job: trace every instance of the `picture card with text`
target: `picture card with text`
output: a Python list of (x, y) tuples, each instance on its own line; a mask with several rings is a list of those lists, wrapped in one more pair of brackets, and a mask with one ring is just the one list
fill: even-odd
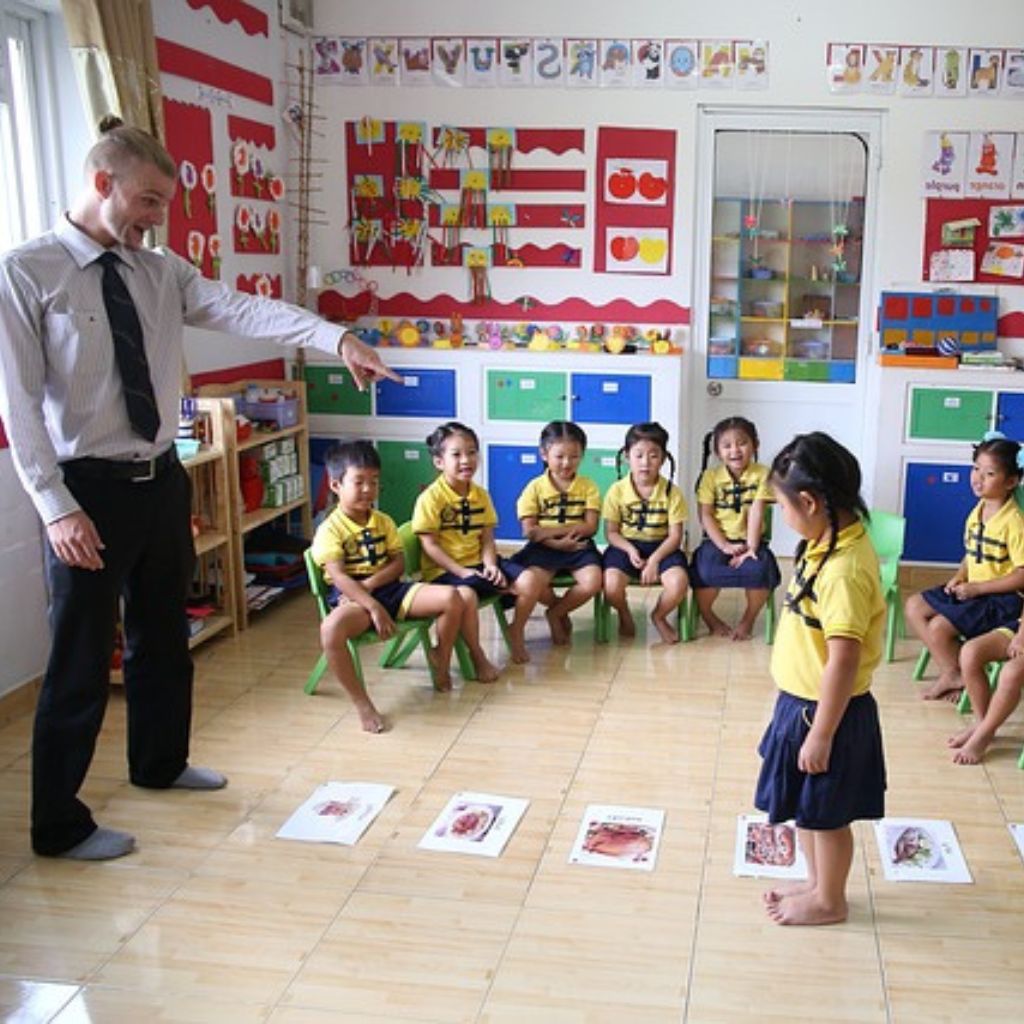
[(774, 824), (768, 823), (766, 814), (754, 814), (738, 815), (735, 847), (734, 874), (739, 876), (779, 878), (802, 880), (809, 878), (806, 862), (798, 842), (795, 825), (792, 821)]
[(313, 793), (292, 815), (276, 834), (278, 838), (302, 841), (354, 845), (377, 816), (395, 791), (393, 786), (372, 783), (332, 781), (320, 785)]
[(459, 792), (452, 797), (417, 845), (423, 849), (495, 857), (499, 856), (529, 805), (529, 800), (474, 792)]
[(663, 830), (665, 813), (660, 809), (606, 805), (589, 805), (585, 810), (575, 842), (568, 860), (574, 864), (653, 871)]

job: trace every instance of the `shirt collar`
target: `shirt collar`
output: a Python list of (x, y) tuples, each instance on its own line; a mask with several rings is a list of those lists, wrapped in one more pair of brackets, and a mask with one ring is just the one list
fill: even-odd
[[(858, 519), (839, 532), (833, 553), (850, 546), (866, 533), (863, 522)], [(808, 546), (805, 557), (815, 559), (823, 557), (828, 548), (828, 541), (827, 537)]]
[[(107, 250), (71, 221), (66, 211), (59, 220), (54, 230), (57, 239), (66, 249), (79, 268), (83, 269), (96, 261)], [(136, 270), (135, 254), (118, 243), (111, 248), (128, 267)]]

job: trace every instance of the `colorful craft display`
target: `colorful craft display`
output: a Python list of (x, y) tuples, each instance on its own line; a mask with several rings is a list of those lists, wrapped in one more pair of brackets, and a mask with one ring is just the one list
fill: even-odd
[(997, 342), (998, 299), (992, 296), (944, 293), (882, 292), (879, 311), (879, 331), (883, 351), (912, 357), (933, 356), (947, 359), (964, 353), (996, 349)]
[(420, 87), (432, 85), (455, 87), (498, 88), (525, 86), (548, 88), (710, 88), (767, 89), (770, 51), (767, 41), (756, 39), (608, 39), (552, 37), (353, 37), (319, 36), (312, 39), (315, 78), (319, 85)]

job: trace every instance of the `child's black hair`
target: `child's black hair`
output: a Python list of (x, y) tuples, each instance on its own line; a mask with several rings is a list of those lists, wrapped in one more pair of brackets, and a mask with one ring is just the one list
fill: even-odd
[[(869, 518), (868, 510), (860, 494), (862, 475), (857, 459), (850, 451), (822, 431), (797, 436), (776, 455), (772, 463), (769, 479), (773, 487), (795, 501), (800, 492), (808, 492), (823, 500), (830, 527), (829, 546), (816, 571), (804, 581), (798, 592), (786, 601), (788, 607), (796, 609), (804, 598), (812, 592), (817, 576), (835, 548), (839, 532), (839, 512), (850, 512), (864, 520)], [(796, 550), (795, 560), (800, 563), (807, 545), (807, 539), (802, 539)]]
[(586, 450), (587, 442), (586, 433), (575, 423), (568, 421), (551, 421), (543, 429), (540, 436), (539, 445), (541, 451), (545, 453), (554, 444), (560, 441), (573, 441), (579, 444), (582, 452)]
[(622, 459), (628, 457), (629, 450), (636, 444), (642, 441), (648, 441), (658, 446), (661, 450), (670, 468), (670, 474), (668, 488), (670, 492), (676, 467), (674, 458), (668, 448), (669, 436), (668, 432), (659, 422), (646, 422), (632, 425), (627, 431), (623, 445), (616, 454), (616, 477), (622, 477)]
[(351, 467), (359, 469), (373, 469), (380, 470), (381, 466), (379, 454), (371, 442), (367, 440), (357, 440), (333, 445), (325, 452), (324, 463), (329, 479), (333, 482), (341, 481), (347, 469)]
[(740, 416), (731, 416), (718, 422), (712, 429), (705, 434), (702, 445), (702, 463), (696, 486), (699, 486), (700, 477), (707, 469), (712, 451), (717, 455), (718, 451), (718, 446), (723, 435), (730, 430), (736, 430), (747, 434), (753, 444), (755, 461), (758, 455), (759, 439), (756, 427), (750, 419)]
[(445, 442), (452, 436), (461, 434), (470, 439), (479, 450), (479, 438), (473, 429), (457, 421), (448, 421), (435, 429), (426, 439), (426, 444), (433, 458), (442, 458)]
[(1020, 481), (1022, 477), (1022, 470), (1017, 460), (1022, 447), (1018, 442), (1002, 437), (988, 437), (974, 447), (972, 456), (975, 461), (981, 453), (988, 455), (994, 459), (1006, 476), (1016, 478)]

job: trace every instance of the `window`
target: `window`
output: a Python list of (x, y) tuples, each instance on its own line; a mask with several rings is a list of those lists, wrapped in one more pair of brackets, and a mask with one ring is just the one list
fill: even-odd
[(13, 0), (0, 0), (0, 169), (0, 252), (42, 232), (52, 220), (51, 210), (56, 204), (56, 139), (53, 132), (54, 110), (50, 55), (45, 13)]

